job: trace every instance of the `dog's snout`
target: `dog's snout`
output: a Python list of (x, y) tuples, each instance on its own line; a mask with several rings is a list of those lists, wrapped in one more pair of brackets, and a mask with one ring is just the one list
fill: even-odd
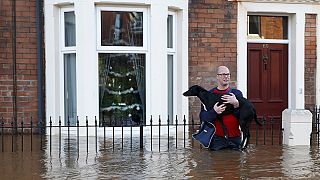
[(183, 93), (183, 96), (187, 96), (188, 95), (187, 92), (189, 91), (187, 91)]

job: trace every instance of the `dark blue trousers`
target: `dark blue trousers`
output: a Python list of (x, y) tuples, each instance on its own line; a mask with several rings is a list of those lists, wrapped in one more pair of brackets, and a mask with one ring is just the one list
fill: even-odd
[(214, 135), (214, 136), (209, 148), (212, 150), (218, 150), (227, 148), (229, 149), (238, 150), (240, 149), (241, 137), (232, 137), (227, 138), (219, 136)]

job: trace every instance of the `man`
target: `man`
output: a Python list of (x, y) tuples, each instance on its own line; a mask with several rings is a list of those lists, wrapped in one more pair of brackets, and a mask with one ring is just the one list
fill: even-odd
[[(206, 121), (213, 122), (216, 128), (216, 132), (210, 145), (210, 149), (214, 150), (218, 150), (226, 148), (232, 149), (236, 149), (236, 150), (240, 148), (241, 138), (241, 133), (239, 127), (239, 122), (237, 117), (239, 117), (239, 103), (235, 95), (239, 96), (243, 96), (241, 91), (236, 89), (230, 88), (229, 84), (230, 80), (230, 73), (229, 69), (225, 66), (219, 66), (217, 70), (217, 80), (218, 86), (209, 91), (215, 93), (224, 94), (220, 99), (224, 100), (224, 104), (218, 105), (218, 103), (215, 104), (213, 109), (205, 111), (202, 105), (201, 107), (200, 118), (201, 121)], [(225, 115), (222, 116), (222, 120), (224, 125), (224, 127), (216, 117), (224, 111), (226, 107), (225, 104), (229, 103), (233, 105), (235, 109), (234, 113)], [(231, 95), (227, 95), (228, 92)]]

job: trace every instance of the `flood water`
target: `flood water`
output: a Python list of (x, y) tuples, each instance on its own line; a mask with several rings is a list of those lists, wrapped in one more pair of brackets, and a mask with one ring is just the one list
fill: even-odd
[(133, 139), (133, 143), (125, 141), (123, 146), (119, 140), (113, 145), (112, 139), (104, 143), (103, 138), (98, 138), (97, 149), (94, 137), (89, 137), (87, 152), (86, 137), (80, 137), (79, 149), (77, 143), (77, 139), (70, 139), (62, 138), (61, 143), (61, 149), (58, 137), (54, 136), (51, 143), (51, 150), (47, 139), (44, 143), (44, 150), (40, 150), (40, 140), (35, 137), (32, 141), (32, 152), (31, 149), (31, 141), (30, 137), (24, 137), (23, 142), (24, 142), (23, 151), (21, 146), (22, 138), (17, 138), (13, 139), (10, 137), (5, 137), (0, 150), (0, 179), (154, 179), (241, 179), (297, 179), (301, 178), (314, 179), (320, 179), (320, 158), (319, 147), (299, 146), (291, 147), (276, 145), (271, 146), (257, 145), (250, 145), (244, 152), (231, 150), (211, 151), (201, 148), (196, 142), (193, 147), (189, 141), (184, 149), (182, 141), (176, 149), (175, 141), (169, 143), (161, 142), (159, 152), (159, 144), (155, 141), (152, 150), (147, 144), (141, 151), (139, 148), (138, 139)]

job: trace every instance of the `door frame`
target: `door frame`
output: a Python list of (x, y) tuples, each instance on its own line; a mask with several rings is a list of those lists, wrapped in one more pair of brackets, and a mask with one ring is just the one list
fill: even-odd
[[(247, 96), (247, 42), (253, 42), (252, 40), (248, 41), (247, 36), (247, 14), (272, 15), (277, 15), (288, 16), (288, 54), (288, 109), (304, 109), (305, 100), (304, 99), (304, 52), (305, 44), (304, 40), (305, 24), (305, 13), (311, 13), (319, 15), (320, 5), (302, 4), (280, 3), (262, 3), (242, 2), (238, 2), (238, 12), (237, 35), (237, 80), (238, 88), (242, 91), (244, 96)], [(284, 43), (284, 40), (254, 40), (254, 42), (269, 43)], [(316, 32), (319, 36), (319, 27)], [(318, 40), (317, 44), (318, 48), (320, 44)], [(319, 91), (318, 85), (316, 93)], [(317, 67), (319, 62), (317, 58)], [(319, 50), (316, 54), (319, 55)]]

